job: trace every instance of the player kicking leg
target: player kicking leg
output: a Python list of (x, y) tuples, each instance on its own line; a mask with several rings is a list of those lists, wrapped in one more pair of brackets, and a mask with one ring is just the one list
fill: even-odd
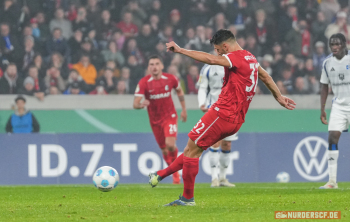
[(204, 150), (219, 141), (230, 135), (237, 133), (244, 121), (250, 103), (255, 93), (257, 78), (264, 82), (276, 100), (284, 107), (291, 110), (295, 109), (295, 102), (287, 97), (282, 96), (276, 85), (269, 74), (260, 67), (255, 57), (251, 54), (240, 47), (236, 41), (235, 36), (228, 30), (218, 30), (210, 41), (214, 46), (220, 56), (211, 55), (207, 53), (180, 48), (175, 42), (167, 43), (167, 49), (174, 52), (183, 54), (201, 62), (207, 63), (215, 65), (220, 65), (225, 67), (225, 78), (220, 96), (218, 100), (189, 133), (189, 139), (183, 154), (178, 157), (168, 168), (159, 171), (150, 175), (150, 183), (152, 187), (156, 186), (162, 179), (176, 171), (183, 169), (183, 174), (184, 188), (183, 195), (178, 199), (166, 205), (167, 206), (179, 205), (186, 206), (195, 206), (194, 189), (195, 179), (199, 169), (199, 158)]

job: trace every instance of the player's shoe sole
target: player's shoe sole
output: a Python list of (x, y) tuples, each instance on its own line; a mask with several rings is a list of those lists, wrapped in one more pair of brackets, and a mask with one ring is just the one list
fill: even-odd
[(149, 178), (149, 183), (152, 187), (152, 188), (156, 187), (161, 180), (162, 178), (156, 173), (150, 173), (149, 176), (150, 180)]
[(194, 200), (194, 198), (188, 199), (187, 199), (180, 195), (178, 200), (176, 200), (168, 204), (164, 205), (165, 206), (195, 206), (196, 204)]

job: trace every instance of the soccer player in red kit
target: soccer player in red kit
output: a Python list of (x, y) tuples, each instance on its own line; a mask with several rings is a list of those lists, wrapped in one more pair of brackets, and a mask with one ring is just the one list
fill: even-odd
[[(177, 115), (171, 95), (172, 89), (176, 90), (179, 99), (182, 107), (181, 119), (184, 123), (187, 119), (187, 115), (184, 98), (184, 93), (178, 80), (174, 75), (162, 72), (164, 67), (161, 59), (157, 56), (153, 56), (149, 58), (148, 67), (148, 71), (152, 75), (147, 75), (140, 80), (135, 91), (134, 103), (133, 104), (134, 109), (140, 109), (147, 107), (151, 127), (157, 142), (162, 151), (163, 157), (168, 166), (177, 158), (178, 150), (176, 146), (177, 126)], [(173, 174), (173, 184), (180, 184), (180, 178), (179, 174), (176, 170)]]
[(220, 65), (225, 67), (225, 75), (221, 93), (217, 102), (213, 104), (206, 114), (201, 118), (188, 135), (189, 139), (183, 154), (178, 157), (168, 168), (150, 174), (150, 183), (153, 188), (164, 178), (174, 172), (183, 169), (182, 175), (184, 183), (184, 188), (183, 195), (178, 199), (164, 206), (180, 205), (185, 206), (194, 206), (194, 185), (196, 176), (198, 173), (199, 158), (204, 150), (226, 137), (234, 134), (238, 131), (245, 120), (245, 116), (251, 102), (255, 94), (258, 78), (266, 85), (280, 105), (288, 109), (293, 110), (296, 104), (293, 100), (283, 96), (270, 76), (259, 64), (254, 56), (249, 52), (240, 47), (231, 31), (221, 29), (216, 32), (210, 41), (220, 56), (217, 56), (198, 51), (188, 50), (179, 47), (174, 41), (166, 44), (168, 50), (188, 56), (198, 61), (212, 65)]

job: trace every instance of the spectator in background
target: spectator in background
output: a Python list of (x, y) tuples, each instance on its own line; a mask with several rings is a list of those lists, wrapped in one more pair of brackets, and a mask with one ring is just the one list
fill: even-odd
[(39, 79), (44, 79), (46, 75), (46, 71), (47, 67), (45, 63), (43, 61), (41, 54), (39, 54), (39, 53), (35, 55), (33, 62), (31, 65), (35, 65), (33, 66), (37, 67), (39, 74)]
[(277, 85), (281, 92), (286, 92), (283, 94), (293, 94), (294, 90), (293, 82), (294, 84), (293, 74), (291, 68), (287, 67), (282, 70), (282, 74), (281, 78), (276, 82), (278, 83)]
[(68, 44), (71, 52), (72, 61), (73, 61), (76, 54), (80, 50), (82, 41), (83, 41), (83, 34), (81, 30), (77, 29), (74, 33), (74, 35), (68, 40)]
[(22, 88), (22, 83), (23, 83), (22, 79), (18, 76), (17, 69), (16, 65), (14, 63), (10, 63), (7, 67), (3, 77), (0, 80), (0, 94), (17, 94), (21, 86)]
[(76, 19), (77, 15), (77, 5), (73, 3), (72, 2), (69, 6), (69, 8), (67, 12), (66, 11), (66, 16), (68, 20), (72, 22)]
[(20, 13), (20, 9), (18, 5), (15, 1), (11, 0), (5, 0), (0, 2), (4, 4), (3, 5), (0, 9), (0, 21), (9, 24), (11, 29), (14, 30), (16, 30), (18, 24)]
[(196, 94), (198, 93), (198, 89), (196, 87), (196, 83), (198, 82), (199, 74), (199, 70), (197, 66), (193, 65), (191, 65), (188, 70), (187, 79), (187, 93), (190, 94)]
[(32, 66), (29, 67), (28, 72), (28, 76), (31, 77), (34, 81), (34, 88), (35, 92), (42, 92), (43, 95), (39, 95), (43, 97), (46, 90), (46, 87), (44, 82), (43, 79), (39, 79), (39, 72), (37, 67), (32, 65)]
[(118, 29), (113, 33), (112, 40), (113, 41), (117, 43), (117, 48), (122, 51), (124, 48), (124, 46), (126, 39), (121, 30), (119, 29)]
[(162, 8), (161, 1), (159, 0), (153, 0), (151, 6), (151, 7), (148, 11), (148, 15), (155, 15), (160, 19), (163, 21), (166, 19), (164, 11)]
[(164, 66), (166, 67), (170, 64), (171, 60), (171, 54), (167, 53), (166, 50), (165, 44), (162, 42), (158, 42), (156, 46), (156, 54), (160, 56), (162, 59)]
[(137, 35), (138, 31), (138, 27), (133, 23), (132, 24), (133, 17), (131, 13), (129, 12), (125, 12), (123, 15), (123, 20), (117, 24), (117, 28), (119, 28), (122, 32), (126, 38), (134, 37)]
[(131, 13), (132, 15), (132, 23), (136, 25), (137, 27), (141, 27), (143, 23), (143, 21), (147, 18), (147, 14), (146, 13), (139, 5), (138, 1), (134, 0), (129, 0), (127, 5), (122, 9), (122, 14), (124, 14), (127, 12)]
[(87, 36), (85, 37), (85, 41), (90, 41), (92, 45), (93, 50), (97, 50), (96, 51), (99, 49), (99, 45), (96, 39), (96, 30), (94, 29), (90, 29), (88, 32)]
[(177, 77), (180, 83), (182, 89), (185, 95), (186, 93), (186, 84), (178, 70), (178, 67), (175, 65), (170, 65), (167, 70), (168, 73), (173, 75)]
[(113, 76), (117, 78), (121, 77), (120, 76), (120, 70), (119, 70), (117, 65), (115, 61), (111, 60), (109, 61), (107, 61), (105, 68), (100, 70), (98, 74), (98, 77), (102, 77), (104, 74), (105, 69), (107, 69), (108, 68), (113, 70)]
[(296, 26), (291, 30), (288, 32), (285, 38), (286, 42), (288, 42), (289, 47), (289, 51), (293, 53), (294, 55), (307, 57), (311, 55), (311, 46), (312, 42), (311, 35), (307, 28), (307, 24), (305, 20), (300, 20), (297, 26)]
[(305, 84), (305, 79), (302, 77), (297, 77), (295, 81), (295, 85), (294, 89), (293, 94), (300, 94), (302, 95), (309, 94), (309, 90), (308, 90), (306, 85)]
[(327, 56), (325, 53), (325, 45), (322, 41), (318, 41), (317, 43), (316, 41), (315, 47), (316, 49), (313, 55), (313, 65), (315, 68), (316, 76), (318, 76), (317, 80), (318, 79), (320, 79), (320, 77), (322, 69), (323, 62), (326, 58)]
[(105, 89), (106, 85), (105, 87), (105, 82), (103, 81), (97, 81), (96, 85), (94, 90), (89, 93), (91, 95), (106, 95), (108, 94)]
[(39, 35), (41, 35), (37, 20), (36, 18), (32, 18), (30, 21), (30, 26), (32, 30), (32, 35), (35, 39), (40, 41), (41, 40), (40, 38), (41, 36)]
[(125, 59), (122, 53), (118, 50), (116, 42), (112, 41), (111, 40), (108, 44), (108, 48), (102, 51), (101, 53), (104, 58), (104, 61), (107, 62), (112, 60), (113, 61), (117, 62), (119, 66), (123, 66), (125, 62)]
[(85, 92), (82, 91), (80, 87), (79, 83), (75, 82), (71, 84), (70, 84), (67, 89), (63, 94), (66, 95), (85, 95)]
[(130, 70), (130, 92), (134, 92), (139, 81), (144, 75), (143, 76), (144, 71), (141, 65), (139, 65), (135, 56), (134, 55), (130, 55), (128, 58), (127, 62), (127, 66)]
[(212, 26), (212, 27), (214, 31), (215, 32), (221, 29), (226, 29), (226, 28), (228, 25), (229, 24), (225, 17), (224, 13), (219, 13), (214, 16), (216, 17), (214, 17), (209, 21), (208, 25)]
[(121, 71), (121, 74), (120, 81), (124, 81), (126, 89), (125, 90), (126, 93), (130, 93), (131, 92), (130, 89), (130, 69), (127, 67), (123, 67)]
[(94, 65), (90, 63), (90, 59), (88, 55), (85, 54), (81, 56), (79, 63), (73, 65), (72, 68), (77, 70), (84, 80), (88, 86), (88, 92), (94, 87), (97, 75), (97, 73), (96, 69)]
[(0, 50), (1, 48), (3, 54), (7, 57), (9, 61), (13, 62), (17, 62), (20, 56), (20, 45), (17, 38), (14, 34), (12, 35), (10, 31), (10, 27), (8, 23), (1, 23), (0, 26), (0, 35), (1, 33), (0, 40)]
[(47, 41), (46, 46), (47, 55), (50, 56), (54, 53), (57, 52), (59, 53), (63, 56), (69, 61), (70, 61), (70, 50), (67, 41), (62, 37), (61, 33), (62, 33), (60, 28), (55, 28), (52, 33), (52, 38)]
[(144, 57), (142, 53), (139, 49), (137, 45), (137, 41), (133, 38), (131, 39), (128, 40), (126, 48), (125, 51), (124, 55), (125, 53), (126, 57), (129, 57), (131, 55), (135, 56), (136, 59), (138, 64), (141, 65), (142, 65), (146, 62), (145, 61)]
[(113, 91), (117, 89), (116, 88), (118, 80), (114, 75), (114, 70), (109, 68), (106, 68), (102, 77), (100, 77), (96, 80), (97, 84), (96, 85), (100, 84), (99, 83), (103, 82), (104, 85), (103, 86), (105, 91), (109, 94)]
[(209, 20), (210, 16), (210, 2), (207, 0), (194, 0), (187, 2), (188, 6), (187, 6), (189, 14), (188, 15), (189, 21), (191, 21), (192, 25), (196, 26), (202, 24), (204, 24)]
[(60, 74), (60, 70), (55, 67), (51, 67), (46, 71), (46, 75), (44, 80), (46, 88), (48, 89), (52, 86), (54, 86), (58, 88), (60, 92), (63, 92), (65, 90), (66, 86), (65, 87), (65, 82), (61, 76)]
[(261, 10), (265, 11), (268, 16), (273, 16), (273, 15), (275, 12), (275, 6), (273, 0), (255, 0), (257, 1), (252, 1), (249, 8), (250, 8), (252, 15), (255, 12), (259, 11), (257, 10)]
[(27, 36), (24, 40), (24, 53), (22, 61), (21, 69), (22, 71), (26, 71), (29, 67), (31, 63), (33, 63), (36, 54), (37, 54), (34, 50), (34, 38), (31, 36)]
[(337, 13), (337, 18), (335, 22), (336, 23), (329, 24), (325, 32), (325, 36), (329, 39), (332, 34), (337, 33), (342, 33), (346, 37), (347, 43), (347, 48), (350, 48), (350, 25), (348, 25), (346, 19), (347, 19), (347, 15), (346, 13), (341, 11)]
[(114, 22), (112, 21), (111, 20), (111, 15), (109, 11), (107, 10), (103, 10), (101, 15), (101, 19), (96, 26), (97, 36), (98, 37), (96, 37), (101, 47), (104, 48), (107, 46), (108, 42), (112, 40), (113, 30), (115, 26)]
[(49, 67), (55, 67), (60, 70), (60, 71), (62, 78), (66, 80), (68, 78), (69, 72), (68, 66), (64, 59), (60, 53), (56, 52), (51, 55), (49, 63)]
[(153, 34), (158, 34), (160, 26), (160, 19), (158, 15), (151, 15), (149, 21), (152, 31)]
[(183, 29), (184, 31), (184, 26), (181, 19), (181, 15), (179, 10), (175, 9), (173, 9), (170, 13), (170, 21), (167, 23), (173, 27), (173, 31), (172, 35), (174, 38), (176, 42), (177, 42), (182, 39), (184, 34)]
[(322, 0), (319, 7), (322, 12), (324, 13), (325, 17), (327, 23), (330, 23), (333, 19), (336, 14), (340, 9), (340, 6), (337, 0)]
[(60, 92), (58, 88), (55, 86), (51, 86), (49, 89), (49, 90), (48, 94), (51, 95), (59, 95), (63, 93), (61, 92)]
[(268, 72), (270, 76), (273, 76), (274, 75), (272, 67), (272, 64), (274, 60), (273, 61), (273, 56), (269, 54), (265, 54), (262, 59), (261, 66)]
[(79, 88), (83, 91), (85, 92), (86, 90), (86, 84), (82, 77), (79, 74), (77, 70), (73, 69), (71, 69), (69, 73), (69, 74), (67, 82), (68, 87), (74, 83), (78, 83), (79, 84)]
[(282, 63), (283, 58), (282, 49), (281, 45), (277, 42), (275, 43), (274, 44), (272, 50), (273, 60), (274, 58), (273, 63), (273, 69), (277, 71), (278, 71), (280, 70), (276, 70), (276, 66), (277, 68), (281, 62)]
[(103, 57), (98, 50), (94, 50), (92, 45), (91, 41), (87, 40), (84, 40), (81, 45), (81, 49), (77, 52), (75, 54), (72, 60), (73, 63), (77, 63), (79, 62), (82, 55), (88, 55), (90, 59), (90, 62), (94, 65), (96, 69), (101, 69), (99, 68), (103, 67), (104, 62), (104, 58)]
[(97, 0), (88, 0), (87, 9), (87, 19), (89, 23), (93, 23), (100, 20), (101, 10), (98, 4), (97, 5)]
[(35, 85), (35, 81), (31, 76), (27, 76), (29, 77), (26, 77), (23, 83), (23, 87), (19, 90), (19, 93), (22, 94), (30, 96), (34, 96), (40, 100), (41, 101), (43, 101), (45, 96), (44, 92), (43, 92), (36, 90)]
[(73, 31), (77, 31), (75, 30), (80, 29), (83, 33), (85, 35), (87, 34), (88, 30), (92, 29), (91, 28), (91, 26), (86, 17), (87, 15), (87, 13), (85, 7), (79, 7), (78, 10), (78, 14), (72, 25), (73, 25)]
[(282, 42), (285, 40), (285, 37), (288, 32), (294, 28), (296, 28), (298, 21), (298, 12), (297, 7), (293, 5), (289, 5), (287, 8), (287, 12), (285, 12), (282, 10), (280, 11), (278, 21), (278, 27), (279, 41)]
[(312, 22), (311, 29), (312, 34), (313, 38), (313, 43), (320, 41), (326, 43), (327, 43), (327, 39), (324, 34), (328, 24), (325, 19), (324, 13), (321, 11), (320, 10), (317, 14), (317, 19)]
[(246, 39), (244, 35), (238, 35), (237, 38), (237, 42), (242, 48), (246, 48)]
[(49, 25), (51, 33), (56, 29), (58, 28), (61, 30), (63, 38), (68, 39), (72, 36), (72, 25), (70, 21), (64, 18), (64, 12), (62, 8), (57, 8), (55, 14), (55, 18), (50, 21), (50, 25)]
[(158, 37), (152, 34), (152, 32), (150, 24), (147, 24), (147, 23), (142, 26), (141, 32), (137, 38), (136, 37), (137, 44), (142, 52), (144, 52), (145, 56), (148, 56), (154, 52), (154, 47), (157, 43), (159, 41)]
[(273, 24), (267, 21), (265, 11), (262, 9), (260, 9), (255, 12), (255, 19), (248, 27), (248, 32), (253, 33), (254, 33), (255, 36), (257, 40), (258, 44), (261, 48), (263, 54), (268, 53), (272, 46), (275, 41), (274, 31), (273, 28)]
[(7, 122), (6, 127), (6, 132), (9, 133), (36, 133), (40, 131), (40, 126), (37, 120), (34, 115), (34, 114), (29, 111), (27, 111), (25, 107), (26, 100), (23, 96), (19, 96), (15, 99), (16, 105), (16, 110), (14, 114), (12, 114)]
[(252, 34), (251, 34), (247, 36), (245, 49), (250, 52), (255, 56), (257, 57), (261, 57), (262, 54), (261, 49), (261, 48), (257, 43), (255, 36)]
[(117, 88), (117, 94), (126, 94), (126, 85), (124, 81), (118, 81)]
[(40, 39), (39, 37), (40, 42), (45, 42), (50, 36), (50, 32), (51, 34), (49, 27), (46, 22), (45, 18), (45, 14), (42, 12), (38, 12), (35, 18), (37, 22), (38, 26), (38, 28), (40, 31)]
[(165, 42), (169, 42), (174, 41), (174, 39), (172, 35), (173, 33), (173, 27), (170, 25), (165, 25), (161, 31), (159, 32), (158, 37), (161, 40), (159, 41)]

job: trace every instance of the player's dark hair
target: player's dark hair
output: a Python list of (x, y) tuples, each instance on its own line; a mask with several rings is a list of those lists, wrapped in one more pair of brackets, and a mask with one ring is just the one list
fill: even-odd
[(345, 49), (345, 55), (349, 54), (348, 53), (348, 50), (346, 44), (347, 46), (346, 41), (347, 43), (346, 38), (342, 33), (335, 33), (337, 34), (333, 34), (329, 39), (329, 45), (331, 41), (331, 39), (335, 39), (335, 38), (340, 40), (342, 44)]
[(225, 29), (221, 29), (217, 31), (210, 40), (210, 43), (216, 45), (218, 45), (226, 41), (231, 40), (235, 41), (236, 39), (234, 35), (230, 30)]
[(150, 60), (153, 59), (159, 59), (163, 64), (163, 62), (162, 58), (158, 55), (152, 55), (148, 57), (148, 64)]

